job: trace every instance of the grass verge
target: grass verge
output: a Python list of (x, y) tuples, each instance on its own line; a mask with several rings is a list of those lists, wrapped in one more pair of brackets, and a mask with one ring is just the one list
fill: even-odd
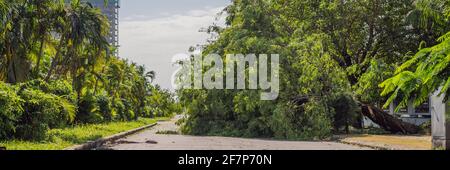
[(68, 147), (85, 143), (89, 141), (93, 141), (101, 138), (111, 136), (123, 132), (134, 129), (151, 124), (155, 123), (160, 120), (169, 120), (169, 118), (159, 118), (153, 119), (145, 118), (141, 118), (137, 121), (127, 122), (115, 122), (100, 124), (96, 124), (80, 125), (72, 127), (61, 129), (53, 129), (48, 131), (46, 140), (40, 141), (22, 141), (18, 140), (6, 141), (0, 141), (0, 146), (5, 147), (9, 150), (62, 150)]

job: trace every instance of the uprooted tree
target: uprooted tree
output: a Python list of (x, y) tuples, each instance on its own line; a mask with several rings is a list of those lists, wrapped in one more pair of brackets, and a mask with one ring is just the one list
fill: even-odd
[(384, 129), (392, 133), (413, 134), (414, 134), (418, 133), (420, 129), (418, 126), (408, 123), (402, 121), (394, 116), (387, 113), (382, 110), (367, 104), (362, 104), (361, 109), (363, 115), (367, 117), (374, 122)]
[[(417, 133), (421, 130), (418, 126), (405, 122), (391, 114), (387, 113), (383, 110), (369, 104), (364, 104), (360, 103), (359, 102), (358, 107), (360, 107), (360, 113), (364, 116), (368, 118), (375, 123), (385, 130), (395, 134), (397, 133), (408, 134), (415, 134)], [(310, 97), (304, 96), (300, 96), (302, 97), (297, 97), (291, 100), (293, 101), (291, 102), (299, 106), (303, 105), (306, 103), (310, 102)], [(360, 126), (358, 125), (353, 125), (356, 126)]]

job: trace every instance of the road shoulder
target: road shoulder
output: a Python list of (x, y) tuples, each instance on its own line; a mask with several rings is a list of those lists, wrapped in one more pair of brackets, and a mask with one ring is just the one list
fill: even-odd
[(336, 136), (337, 140), (342, 143), (365, 147), (369, 147), (374, 149), (383, 150), (431, 150), (432, 147), (431, 138), (430, 136), (413, 136), (391, 135), (369, 135), (344, 135)]

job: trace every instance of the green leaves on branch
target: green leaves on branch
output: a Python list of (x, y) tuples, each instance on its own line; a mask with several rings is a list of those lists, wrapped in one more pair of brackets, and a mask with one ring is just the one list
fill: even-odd
[(447, 100), (449, 96), (450, 80), (450, 39), (446, 37), (448, 37), (449, 33), (440, 38), (441, 43), (432, 47), (422, 49), (409, 60), (399, 67), (395, 73), (395, 76), (387, 80), (380, 85), (383, 89), (382, 96), (391, 95), (385, 106), (386, 107), (396, 99), (400, 99), (401, 102), (398, 108), (405, 107), (408, 102), (411, 98), (414, 99), (414, 104), (417, 106), (428, 100), (429, 96), (437, 91), (439, 95), (444, 95)]

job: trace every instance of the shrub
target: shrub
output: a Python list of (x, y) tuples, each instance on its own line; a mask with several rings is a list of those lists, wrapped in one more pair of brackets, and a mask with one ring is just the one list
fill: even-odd
[(120, 120), (124, 117), (123, 114), (124, 113), (126, 109), (124, 104), (123, 103), (121, 99), (116, 99), (118, 98), (114, 99), (112, 104), (113, 108), (113, 112), (115, 116), (114, 119), (118, 119)]
[(305, 115), (302, 119), (302, 123), (306, 125), (307, 126), (302, 127), (302, 131), (304, 132), (303, 136), (307, 138), (316, 139), (324, 139), (330, 136), (331, 135), (332, 125), (332, 121), (330, 117), (331, 113), (330, 112), (332, 111), (325, 106), (327, 105), (321, 102), (313, 101), (308, 103), (304, 106), (305, 108)]
[(34, 140), (42, 139), (49, 128), (58, 128), (66, 126), (69, 123), (73, 122), (76, 114), (76, 108), (72, 101), (68, 101), (74, 99), (70, 85), (62, 82), (58, 82), (53, 84), (48, 84), (41, 80), (36, 80), (14, 86), (13, 86), (0, 82), (0, 139), (17, 138), (21, 139)]
[(0, 140), (8, 139), (12, 137), (16, 130), (16, 125), (18, 120), (21, 116), (23, 113), (23, 102), (24, 102), (16, 93), (13, 87), (2, 82), (0, 82)]
[(133, 111), (133, 107), (132, 103), (126, 100), (127, 99), (122, 99), (122, 102), (124, 106), (124, 110), (121, 110), (123, 111), (119, 114), (120, 116), (120, 120), (127, 121), (129, 121), (133, 119), (134, 117), (135, 119), (135, 112)]
[(42, 92), (53, 94), (64, 98), (69, 101), (73, 104), (76, 104), (76, 100), (77, 96), (73, 90), (72, 86), (68, 81), (64, 80), (56, 80), (49, 83), (46, 82), (40, 79), (36, 79), (38, 80), (33, 80), (19, 85), (19, 89), (23, 90), (26, 89), (34, 89), (44, 91)]
[(322, 139), (327, 138), (331, 134), (332, 124), (330, 117), (330, 112), (325, 106), (325, 104), (316, 101), (312, 101), (307, 103), (300, 106), (291, 104), (280, 104), (275, 111), (272, 120), (272, 128), (274, 132), (274, 137), (276, 138), (296, 140)]
[(63, 98), (55, 95), (46, 93), (40, 90), (30, 89), (23, 89), (18, 93), (24, 101), (23, 107), (24, 111), (17, 124), (17, 130), (15, 135), (17, 138), (29, 140), (39, 140), (44, 138), (46, 132), (49, 128), (62, 127), (74, 119), (76, 112), (75, 106)]
[(75, 118), (77, 110), (76, 103), (77, 98), (75, 93), (73, 92), (72, 87), (70, 83), (64, 80), (56, 80), (49, 83), (39, 79), (23, 83), (18, 85), (19, 91), (19, 95), (26, 95), (21, 92), (28, 90), (32, 90), (32, 91), (36, 90), (49, 95), (59, 100), (57, 104), (59, 106), (55, 109), (61, 111), (57, 114), (53, 115), (53, 117), (49, 120), (48, 124), (50, 128), (58, 128), (63, 127), (73, 122)]
[(99, 123), (104, 121), (97, 103), (98, 100), (96, 96), (89, 94), (86, 95), (80, 98), (79, 104), (79, 108), (80, 108), (76, 119), (78, 123)]
[(103, 118), (104, 121), (112, 121), (114, 117), (113, 113), (113, 109), (112, 105), (111, 100), (106, 94), (102, 94), (97, 97), (97, 103), (99, 111), (99, 112)]
[(76, 94), (73, 90), (71, 83), (67, 82), (69, 81), (62, 80), (58, 80), (56, 81), (50, 82), (48, 87), (48, 91), (43, 90), (45, 91), (44, 92), (50, 93), (64, 98), (73, 104), (76, 105), (77, 101), (77, 96)]

